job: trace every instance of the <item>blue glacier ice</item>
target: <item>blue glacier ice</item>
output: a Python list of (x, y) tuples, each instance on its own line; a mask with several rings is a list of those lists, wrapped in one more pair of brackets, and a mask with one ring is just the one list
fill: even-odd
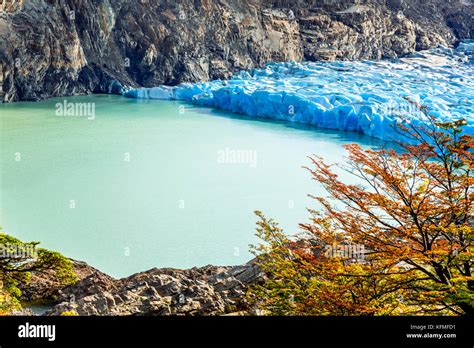
[(203, 106), (213, 107), (257, 117), (309, 124), (322, 128), (360, 132), (383, 140), (394, 140), (398, 138), (393, 126), (399, 122), (409, 122), (416, 125), (427, 121), (427, 117), (405, 98), (428, 107), (429, 113), (442, 121), (457, 120), (463, 118), (468, 122), (464, 132), (474, 134), (474, 41), (465, 41), (455, 49), (441, 47), (415, 53), (407, 57), (393, 60), (365, 61), (304, 62), (268, 63), (265, 68), (242, 71), (230, 79), (198, 83), (184, 83), (174, 87), (164, 86), (149, 88), (130, 89), (124, 92), (125, 96), (135, 98), (180, 100)]

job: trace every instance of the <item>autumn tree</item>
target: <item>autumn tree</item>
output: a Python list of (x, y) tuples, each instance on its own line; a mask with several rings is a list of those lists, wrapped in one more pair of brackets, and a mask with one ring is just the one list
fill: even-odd
[(419, 107), (429, 119), (428, 125), (416, 126), (409, 123), (399, 126), (398, 132), (402, 140), (397, 149), (365, 150), (355, 144), (346, 146), (348, 153), (347, 163), (338, 166), (356, 176), (361, 184), (354, 185), (342, 182), (334, 171), (334, 165), (327, 164), (318, 156), (311, 157), (312, 166), (308, 169), (314, 179), (327, 190), (329, 197), (313, 197), (318, 203), (319, 209), (310, 209), (311, 217), (310, 222), (301, 225), (304, 234), (296, 241), (287, 237), (273, 220), (265, 218), (260, 212), (257, 233), (265, 242), (254, 249), (269, 278), (267, 282), (251, 289), (248, 296), (250, 303), (270, 314), (367, 315), (410, 314), (474, 314), (473, 233), (472, 191), (473, 137), (463, 132), (466, 121), (440, 123), (430, 116), (426, 109)]
[(58, 281), (65, 285), (75, 282), (77, 278), (74, 272), (72, 262), (59, 253), (38, 247), (39, 242), (23, 242), (0, 231), (0, 315), (6, 315), (13, 311), (21, 308), (20, 303), (21, 291), (18, 285), (28, 283), (32, 272), (42, 272), (46, 271), (51, 272)]

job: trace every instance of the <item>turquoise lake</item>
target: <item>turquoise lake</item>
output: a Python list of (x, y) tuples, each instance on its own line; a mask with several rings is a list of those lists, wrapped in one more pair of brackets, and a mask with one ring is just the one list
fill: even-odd
[[(277, 221), (289, 233), (298, 233), (298, 223), (307, 222), (309, 215), (306, 209), (317, 205), (307, 194), (326, 194), (302, 166), (311, 164), (306, 156), (316, 153), (330, 162), (342, 162), (345, 154), (344, 144), (356, 142), (368, 147), (380, 146), (380, 141), (356, 133), (319, 130), (311, 127), (288, 123), (252, 119), (233, 114), (174, 101), (139, 100), (107, 95), (61, 98), (35, 103), (0, 104), (0, 193), (0, 224), (5, 232), (26, 241), (40, 241), (42, 246), (59, 251), (72, 258), (85, 261), (105, 272), (118, 277), (155, 267), (185, 268), (209, 264), (234, 265), (250, 260), (249, 244), (256, 244), (254, 210), (260, 210)], [(90, 103), (94, 108), (94, 117), (57, 115), (57, 103)]]

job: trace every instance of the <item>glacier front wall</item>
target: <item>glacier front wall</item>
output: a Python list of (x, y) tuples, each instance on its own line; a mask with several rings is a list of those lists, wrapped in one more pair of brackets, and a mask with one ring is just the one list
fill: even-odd
[(164, 86), (126, 90), (123, 94), (128, 97), (146, 99), (161, 99), (180, 100), (203, 106), (213, 107), (255, 117), (283, 120), (313, 125), (320, 128), (359, 132), (384, 140), (399, 140), (399, 134), (395, 131), (397, 122), (409, 122), (417, 126), (427, 122), (427, 118), (411, 101), (427, 107), (429, 114), (442, 121), (466, 119), (465, 133), (474, 134), (474, 71), (473, 66), (474, 42), (460, 43), (457, 49), (440, 48), (414, 54), (409, 57), (388, 61), (373, 61), (353, 62), (343, 61), (311, 63), (270, 63), (263, 69), (241, 72), (229, 80), (181, 84), (174, 87)]

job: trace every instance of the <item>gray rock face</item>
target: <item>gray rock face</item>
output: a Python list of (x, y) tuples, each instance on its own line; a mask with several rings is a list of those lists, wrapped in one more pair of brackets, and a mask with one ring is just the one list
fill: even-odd
[[(52, 271), (33, 271), (31, 274), (31, 278), (27, 284), (19, 284), (22, 293), (21, 300), (27, 302), (55, 302), (60, 297), (59, 293), (65, 287), (56, 280)], [(102, 283), (109, 283), (113, 281), (113, 278), (101, 272), (82, 261), (71, 260), (74, 266), (74, 271), (78, 279), (83, 286), (89, 286), (88, 291), (93, 292), (102, 290), (101, 289), (92, 287), (86, 281), (90, 278), (102, 280)]]
[(36, 0), (0, 0), (0, 97), (1, 101), (36, 100), (56, 96), (90, 93), (118, 93), (121, 85), (149, 87), (160, 84), (172, 85), (187, 81), (200, 81), (228, 77), (237, 70), (262, 66), (269, 61), (336, 59), (375, 59), (395, 57), (439, 45), (451, 46), (461, 39), (474, 37), (474, 10), (469, 0), (429, 0), (425, 1), (383, 0), (333, 0), (329, 1), (277, 0), (179, 0), (80, 0)]
[(46, 314), (51, 315), (59, 315), (64, 312), (74, 311), (81, 315), (218, 315), (237, 311), (244, 308), (243, 296), (248, 285), (264, 279), (263, 273), (252, 261), (245, 265), (232, 267), (223, 267), (209, 266), (187, 270), (167, 269), (153, 269), (118, 280), (113, 279), (100, 273), (94, 273), (84, 278), (74, 285), (61, 290), (59, 297), (59, 304)]

